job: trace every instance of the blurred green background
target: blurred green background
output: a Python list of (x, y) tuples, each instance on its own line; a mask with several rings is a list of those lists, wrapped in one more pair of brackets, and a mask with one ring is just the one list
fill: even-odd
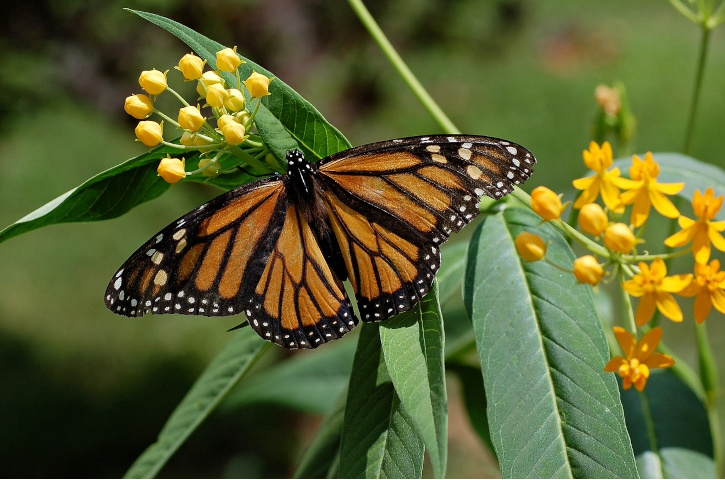
[[(6, 4), (0, 47), (0, 229), (99, 172), (145, 151), (133, 138), (134, 120), (122, 111), (124, 97), (138, 92), (137, 75), (146, 68), (171, 69), (188, 48), (169, 34), (123, 10), (124, 6), (165, 15), (231, 47), (272, 71), (310, 101), (356, 145), (401, 136), (436, 133), (440, 130), (395, 74), (345, 2), (324, 0), (144, 1), (43, 0)], [(0, 243), (0, 464), (7, 477), (119, 477), (156, 437), (165, 420), (204, 367), (229, 339), (225, 331), (239, 320), (168, 316), (129, 319), (111, 314), (103, 307), (103, 290), (113, 271), (146, 239), (174, 219), (219, 192), (209, 187), (186, 183), (121, 218), (107, 222), (53, 226)], [(542, 184), (561, 192), (571, 192), (571, 180), (585, 173), (580, 154), (591, 140), (591, 125), (597, 111), (593, 91), (598, 84), (620, 80), (625, 83), (638, 124), (635, 151), (681, 151), (693, 83), (700, 31), (663, 0), (579, 0), (385, 0), (368, 6), (418, 77), (462, 131), (506, 138), (525, 145), (537, 155), (540, 164), (526, 190)], [(162, 476), (287, 476), (320, 420), (266, 404), (212, 416), (162, 471)], [(725, 102), (725, 32), (714, 31), (691, 155), (708, 162), (723, 166)], [(451, 407), (451, 476), (498, 476), (456, 402)], [(676, 344), (684, 359), (694, 360), (691, 323), (666, 326), (665, 342)], [(709, 321), (715, 353), (723, 365), (723, 316), (713, 314)], [(180, 83), (173, 69), (169, 77)]]

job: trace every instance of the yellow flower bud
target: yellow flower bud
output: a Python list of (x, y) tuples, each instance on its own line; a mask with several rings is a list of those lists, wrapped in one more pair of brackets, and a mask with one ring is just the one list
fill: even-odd
[(560, 196), (545, 186), (539, 186), (532, 191), (531, 198), (532, 207), (535, 212), (547, 221), (557, 219), (559, 218), (564, 209)]
[(139, 83), (143, 89), (152, 95), (157, 95), (163, 92), (167, 87), (166, 73), (153, 69), (151, 70), (142, 72), (139, 78)]
[(197, 80), (201, 78), (206, 61), (195, 55), (190, 53), (183, 56), (178, 65), (178, 69), (182, 72), (186, 80)]
[(229, 122), (224, 125), (221, 129), (222, 133), (226, 140), (229, 145), (238, 145), (244, 142), (245, 138), (245, 129), (243, 125), (239, 123), (235, 122)]
[(600, 236), (605, 230), (608, 224), (608, 218), (604, 210), (599, 204), (594, 203), (590, 203), (583, 206), (580, 210), (578, 219), (581, 230), (595, 236)]
[(217, 68), (221, 71), (227, 72), (234, 73), (242, 63), (245, 63), (239, 56), (236, 52), (236, 45), (234, 49), (226, 48), (216, 53), (217, 64)]
[(546, 254), (547, 248), (545, 243), (541, 237), (533, 233), (523, 232), (516, 238), (515, 242), (517, 250), (520, 256), (530, 262), (542, 260)]
[(147, 118), (154, 110), (154, 106), (152, 100), (147, 95), (141, 94), (135, 94), (126, 98), (124, 106), (124, 110), (130, 115), (137, 119), (141, 120)]
[(178, 118), (178, 122), (182, 128), (194, 132), (198, 131), (203, 125), (206, 119), (201, 114), (198, 106), (188, 106), (180, 109)]
[(625, 223), (614, 223), (606, 228), (604, 236), (604, 242), (607, 247), (612, 250), (627, 254), (632, 251), (637, 242), (636, 238), (631, 229)]
[(224, 105), (225, 100), (227, 99), (229, 95), (227, 91), (222, 84), (211, 84), (207, 89), (206, 101), (210, 106), (220, 108)]
[(225, 101), (224, 105), (229, 111), (236, 112), (243, 110), (245, 107), (245, 99), (241, 91), (237, 89), (228, 89), (227, 91), (229, 95)]
[(224, 81), (223, 78), (213, 71), (207, 71), (202, 74), (198, 81), (197, 88), (196, 89), (200, 96), (205, 98), (207, 90), (211, 85), (216, 84), (220, 84), (224, 85)]
[(181, 136), (179, 140), (180, 144), (184, 146), (193, 146), (194, 144), (194, 138), (195, 134), (191, 132), (187, 131), (184, 131)]
[(213, 159), (208, 158), (204, 158), (199, 161), (199, 168), (203, 169), (202, 172), (206, 177), (212, 178), (218, 176), (221, 170), (221, 166), (218, 161)]
[(185, 164), (185, 159), (180, 159), (167, 157), (167, 158), (162, 159), (157, 169), (158, 174), (168, 183), (172, 184), (172, 185), (177, 183), (182, 179), (186, 177)]
[(244, 83), (247, 88), (251, 93), (252, 97), (256, 98), (260, 98), (264, 96), (270, 95), (269, 88), (270, 83), (272, 79), (269, 78), (262, 74), (255, 72), (254, 71)]
[(226, 125), (232, 122), (236, 123), (236, 120), (234, 116), (227, 114), (225, 114), (218, 118), (217, 123), (218, 128), (221, 129)]
[(163, 125), (156, 122), (146, 120), (139, 122), (135, 130), (135, 133), (138, 139), (145, 145), (149, 147), (154, 147), (160, 144), (163, 140)]
[(576, 259), (574, 263), (574, 274), (578, 282), (593, 285), (597, 285), (601, 280), (604, 274), (604, 270), (595, 257), (591, 255), (586, 255)]

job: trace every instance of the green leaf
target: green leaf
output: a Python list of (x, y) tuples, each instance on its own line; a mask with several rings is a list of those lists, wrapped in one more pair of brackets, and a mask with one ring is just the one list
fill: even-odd
[(425, 446), (417, 433), (412, 420), (401, 404), (388, 374), (380, 344), (379, 324), (369, 323), (362, 325), (349, 386), (340, 445), (339, 478), (420, 478), (422, 473)]
[(312, 351), (302, 351), (289, 358), (246, 379), (244, 383), (230, 393), (223, 404), (222, 409), (237, 409), (249, 403), (273, 403), (313, 414), (324, 414), (334, 406), (334, 402), (347, 387), (352, 367), (356, 344), (353, 340), (347, 338)]
[(413, 422), (428, 451), (436, 478), (444, 478), (447, 466), (448, 419), (444, 361), (444, 333), (442, 316), (438, 302), (438, 282), (434, 282), (430, 291), (415, 308), (381, 323), (380, 328), (380, 337), (387, 370), (400, 400)]
[[(701, 400), (683, 382), (669, 371), (655, 372), (649, 379), (644, 392), (640, 393), (633, 389), (621, 391), (626, 420), (638, 466), (642, 478), (713, 478), (717, 475), (713, 452), (713, 446), (707, 411)], [(647, 433), (642, 400), (642, 395), (646, 399), (651, 413), (656, 435), (656, 449), (651, 445)]]
[(472, 319), (487, 398), (489, 428), (504, 477), (637, 477), (637, 472), (614, 375), (603, 371), (610, 355), (602, 326), (597, 317), (590, 287), (578, 284), (572, 274), (564, 272), (545, 262), (526, 262), (517, 255), (514, 238), (523, 231), (537, 232), (548, 244), (547, 257), (551, 262), (570, 269), (575, 256), (564, 238), (550, 225), (541, 223), (540, 218), (528, 210), (508, 207), (504, 212), (487, 218), (474, 233), (471, 243), (464, 287), (464, 299)]
[[(714, 188), (715, 196), (725, 195), (725, 171), (719, 167), (680, 153), (653, 153), (655, 161), (660, 165), (660, 174), (657, 182), (664, 183), (685, 183), (685, 188), (677, 195), (689, 201), (693, 200), (695, 189), (703, 193), (710, 187)], [(615, 160), (614, 166), (619, 167), (625, 175), (629, 177), (629, 169), (632, 164), (631, 157)], [(725, 211), (721, 210), (717, 217), (720, 221), (725, 219)], [(645, 157), (641, 154), (640, 159)]]
[(159, 160), (175, 150), (164, 147), (139, 156), (96, 175), (79, 186), (65, 193), (17, 221), (0, 232), (0, 242), (35, 229), (54, 224), (73, 222), (103, 220), (119, 216), (137, 205), (156, 197), (168, 189), (170, 185), (157, 175), (156, 169)]
[(175, 452), (222, 400), (232, 387), (238, 383), (271, 344), (263, 340), (250, 328), (244, 328), (234, 333), (230, 341), (198, 379), (172, 414), (160, 433), (156, 442), (147, 448), (126, 473), (125, 478), (154, 478)]
[(341, 395), (336, 402), (336, 406), (325, 416), (312, 441), (305, 451), (294, 473), (294, 478), (326, 478), (334, 476), (338, 467), (340, 441), (345, 411), (345, 395)]
[(439, 292), (440, 303), (443, 305), (449, 300), (456, 295), (460, 295), (460, 291), (464, 274), (468, 248), (468, 242), (459, 241), (455, 243), (446, 243), (441, 249), (442, 260), (441, 261), (441, 266), (436, 276)]
[[(258, 130), (264, 141), (278, 160), (283, 161), (287, 150), (300, 146), (309, 160), (320, 159), (351, 147), (346, 138), (319, 113), (313, 106), (290, 87), (278, 78), (274, 78), (270, 85), (270, 96), (265, 97), (255, 120)], [(179, 23), (161, 16), (145, 12), (130, 10), (132, 12), (170, 32), (189, 46), (201, 57), (207, 60), (211, 68), (216, 69), (216, 52), (224, 48), (224, 46)], [(271, 78), (273, 74), (257, 64), (242, 56), (245, 63), (239, 69), (242, 79), (246, 79), (254, 70)], [(236, 79), (231, 73), (221, 72), (228, 85), (236, 85)]]
[(486, 414), (487, 405), (485, 392), (481, 370), (468, 365), (449, 362), (447, 366), (448, 370), (454, 372), (458, 377), (462, 387), (463, 395), (463, 400), (466, 407), (471, 424), (479, 437), (488, 448), (491, 453), (495, 456), (495, 450), (492, 442)]

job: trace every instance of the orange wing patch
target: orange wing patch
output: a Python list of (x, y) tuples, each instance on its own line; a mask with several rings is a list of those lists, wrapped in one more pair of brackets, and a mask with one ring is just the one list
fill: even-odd
[(355, 156), (353, 161), (349, 161), (352, 157), (343, 156), (342, 158), (331, 161), (325, 164), (325, 167), (340, 173), (354, 173), (358, 172), (373, 173), (384, 173), (418, 166), (422, 163), (420, 157), (410, 152), (401, 151), (382, 154), (371, 154)]
[(414, 305), (428, 292), (440, 262), (440, 253), (437, 247), (429, 244), (417, 245), (393, 233), (382, 225), (370, 220), (342, 202), (332, 192), (325, 192), (325, 198), (328, 208), (332, 228), (341, 250), (359, 306), (362, 319), (366, 321), (380, 321), (410, 309)]
[(331, 270), (324, 257), (319, 244), (308, 223), (295, 205), (289, 205), (283, 228), (270, 256), (266, 267), (256, 287), (246, 312), (250, 325), (264, 338), (288, 348), (314, 348), (323, 343), (341, 337), (357, 324), (352, 308), (340, 281)]
[(177, 220), (159, 233), (135, 253), (117, 273), (106, 292), (106, 303), (112, 311), (129, 316), (141, 316), (145, 313), (177, 313), (216, 316), (237, 314), (244, 310), (249, 293), (242, 295), (243, 291), (253, 289), (262, 273), (261, 266), (272, 247), (271, 238), (276, 239), (285, 217), (280, 214), (287, 203), (283, 181), (273, 179), (245, 186), (222, 195)]

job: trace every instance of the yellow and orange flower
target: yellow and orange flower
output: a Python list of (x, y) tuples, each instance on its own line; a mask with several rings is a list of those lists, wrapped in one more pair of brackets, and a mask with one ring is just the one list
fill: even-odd
[(595, 202), (600, 193), (605, 204), (608, 208), (616, 213), (624, 212), (624, 206), (620, 197), (620, 189), (635, 188), (636, 182), (622, 177), (619, 168), (608, 169), (613, 165), (613, 155), (611, 146), (609, 142), (604, 142), (601, 147), (595, 142), (591, 142), (589, 150), (583, 152), (584, 163), (589, 168), (597, 173), (595, 175), (574, 180), (572, 185), (577, 189), (583, 191), (575, 203), (574, 208), (578, 209), (587, 204)]
[(633, 188), (627, 187), (629, 191), (622, 193), (621, 198), (624, 205), (633, 205), (631, 220), (634, 227), (639, 227), (648, 219), (652, 206), (662, 215), (669, 218), (675, 218), (679, 217), (679, 211), (667, 196), (679, 193), (684, 187), (684, 183), (676, 183), (664, 184), (656, 182), (660, 172), (659, 164), (654, 159), (652, 153), (648, 152), (643, 160), (635, 154), (633, 158), (633, 164), (630, 170), (631, 179), (637, 184)]
[(723, 195), (715, 198), (714, 189), (710, 186), (703, 195), (696, 189), (692, 204), (694, 212), (698, 219), (694, 220), (684, 216), (679, 217), (678, 222), (682, 230), (667, 238), (664, 243), (670, 247), (680, 247), (692, 242), (696, 263), (707, 263), (711, 254), (711, 249), (713, 245), (720, 251), (725, 251), (725, 239), (720, 232), (725, 231), (725, 221), (712, 221), (718, 214), (723, 204)]
[(694, 308), (696, 322), (699, 324), (703, 323), (709, 315), (713, 306), (720, 312), (725, 313), (725, 271), (720, 271), (720, 261), (716, 259), (707, 264), (695, 263), (695, 274), (688, 286), (678, 293), (681, 295), (689, 297), (696, 296)]
[(655, 352), (662, 338), (662, 329), (658, 327), (651, 330), (638, 342), (632, 334), (623, 328), (614, 326), (614, 333), (620, 345), (625, 356), (616, 356), (609, 361), (605, 368), (606, 372), (616, 372), (623, 378), (623, 387), (626, 391), (634, 385), (638, 391), (643, 391), (650, 376), (650, 369), (671, 367), (675, 362), (671, 356)]
[(681, 291), (692, 281), (692, 274), (667, 276), (667, 269), (664, 261), (658, 258), (654, 260), (650, 266), (643, 262), (639, 263), (640, 273), (634, 276), (634, 278), (623, 283), (623, 287), (631, 296), (641, 297), (636, 314), (636, 323), (641, 326), (647, 323), (652, 317), (656, 309), (672, 321), (679, 322), (683, 321), (683, 314), (672, 293)]

